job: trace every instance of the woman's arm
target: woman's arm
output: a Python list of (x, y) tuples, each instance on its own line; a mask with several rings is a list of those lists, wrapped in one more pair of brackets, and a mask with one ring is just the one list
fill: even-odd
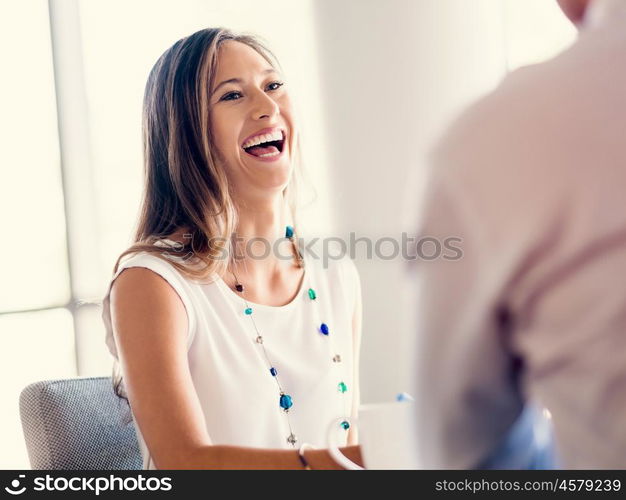
[[(136, 267), (124, 270), (117, 278), (111, 288), (111, 317), (126, 389), (135, 419), (157, 468), (162, 469), (297, 469), (302, 467), (296, 450), (260, 449), (212, 444), (206, 429), (204, 415), (193, 384), (187, 358), (187, 315), (181, 299), (170, 285), (157, 274), (145, 268)], [(305, 455), (312, 468), (341, 469), (325, 450), (308, 450)], [(361, 462), (360, 452), (356, 446), (342, 449), (354, 461)]]
[[(183, 467), (174, 467), (188, 469), (302, 469), (303, 465), (299, 459), (297, 450), (264, 449), (222, 445), (214, 445), (200, 448), (187, 458)], [(304, 453), (306, 460), (313, 469), (324, 469), (343, 470), (344, 468), (335, 462), (326, 449), (312, 450), (307, 449)], [(341, 452), (351, 460), (362, 466), (361, 450), (357, 445), (340, 448)]]

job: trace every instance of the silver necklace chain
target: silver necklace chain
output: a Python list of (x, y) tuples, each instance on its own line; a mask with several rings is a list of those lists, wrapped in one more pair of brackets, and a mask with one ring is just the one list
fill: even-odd
[[(294, 433), (289, 415), (289, 409), (292, 403), (291, 397), (283, 388), (279, 379), (279, 372), (271, 361), (267, 353), (264, 343), (264, 338), (259, 331), (255, 321), (252, 309), (245, 296), (245, 288), (232, 268), (229, 269), (236, 282), (235, 289), (240, 295), (245, 305), (244, 313), (250, 317), (255, 333), (255, 337), (253, 340), (262, 350), (262, 354), (266, 361), (271, 375), (275, 379), (279, 392), (281, 406), (285, 414), (289, 432), (287, 442), (295, 448), (298, 439)], [(342, 361), (340, 353), (337, 353), (333, 348), (333, 343), (327, 329), (327, 333), (320, 333), (320, 335), (328, 338), (329, 344), (329, 349), (332, 355), (329, 357), (339, 372), (339, 365)], [(343, 410), (345, 416), (346, 413), (346, 396), (347, 388), (344, 381), (341, 377), (337, 387), (342, 396)], [(305, 263), (303, 257), (292, 238), (289, 238), (293, 243), (296, 254), (296, 259), (300, 267), (304, 269)], [(317, 302), (317, 291), (310, 287), (307, 292), (312, 302)], [(342, 428), (347, 431), (350, 428), (347, 417), (342, 423)], [(308, 276), (304, 275), (300, 293), (305, 289), (305, 281)], [(283, 406), (283, 401), (288, 401), (289, 405), (288, 407)], [(321, 319), (319, 313), (319, 305), (318, 308), (318, 319)], [(320, 325), (325, 324), (320, 321)], [(310, 295), (312, 290), (313, 296)]]

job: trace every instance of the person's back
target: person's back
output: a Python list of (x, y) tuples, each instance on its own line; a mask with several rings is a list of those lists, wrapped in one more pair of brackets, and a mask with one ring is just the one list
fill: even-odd
[(438, 260), (416, 264), (418, 285), (419, 357), (418, 367), (420, 444), (433, 467), (475, 467), (497, 448), (528, 400), (543, 404), (552, 413), (561, 465), (575, 468), (626, 467), (626, 437), (621, 418), (626, 410), (626, 307), (626, 213), (623, 190), (626, 186), (626, 1), (595, 0), (577, 43), (552, 61), (512, 73), (494, 93), (479, 102), (460, 118), (433, 154), (433, 177), (420, 224), (420, 233), (443, 239), (452, 236), (462, 238), (463, 257), (457, 261)]

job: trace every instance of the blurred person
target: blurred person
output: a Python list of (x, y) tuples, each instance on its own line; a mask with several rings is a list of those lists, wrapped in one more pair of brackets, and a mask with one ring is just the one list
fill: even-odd
[[(417, 295), (417, 319), (416, 374), (420, 449), (428, 468), (510, 467), (626, 468), (626, 431), (622, 422), (626, 409), (626, 217), (624, 194), (626, 175), (626, 2), (622, 0), (559, 0), (560, 6), (580, 30), (577, 42), (552, 60), (512, 72), (494, 92), (475, 103), (454, 123), (431, 153), (432, 170), (417, 233), (442, 239), (452, 236), (461, 238), (461, 259), (422, 261), (411, 266)], [(556, 449), (552, 459), (548, 439), (543, 439), (544, 450), (536, 445), (537, 410), (551, 417)]]
[[(297, 246), (295, 224), (298, 202), (295, 187), (300, 161), (298, 128), (289, 90), (273, 54), (254, 37), (219, 28), (202, 30), (176, 42), (157, 61), (148, 78), (143, 106), (144, 192), (134, 244), (118, 257), (103, 305), (107, 346), (116, 360), (115, 389), (119, 396), (128, 399), (139, 440), (144, 469), (242, 469), (339, 468), (325, 449), (327, 424), (338, 417), (347, 419), (338, 430), (343, 453), (361, 462), (356, 436), (348, 421), (355, 418), (359, 403), (358, 368), (361, 321), (361, 291), (357, 269), (348, 257), (325, 266)], [(273, 250), (261, 257), (267, 243)]]

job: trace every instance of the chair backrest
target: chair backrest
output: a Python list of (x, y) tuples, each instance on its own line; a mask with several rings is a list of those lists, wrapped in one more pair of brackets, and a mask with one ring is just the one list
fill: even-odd
[(30, 462), (33, 469), (51, 469), (58, 470), (87, 469), (114, 470), (142, 468), (142, 460), (128, 403), (114, 393), (111, 377), (93, 377), (35, 382), (22, 390), (20, 397), (20, 415)]

